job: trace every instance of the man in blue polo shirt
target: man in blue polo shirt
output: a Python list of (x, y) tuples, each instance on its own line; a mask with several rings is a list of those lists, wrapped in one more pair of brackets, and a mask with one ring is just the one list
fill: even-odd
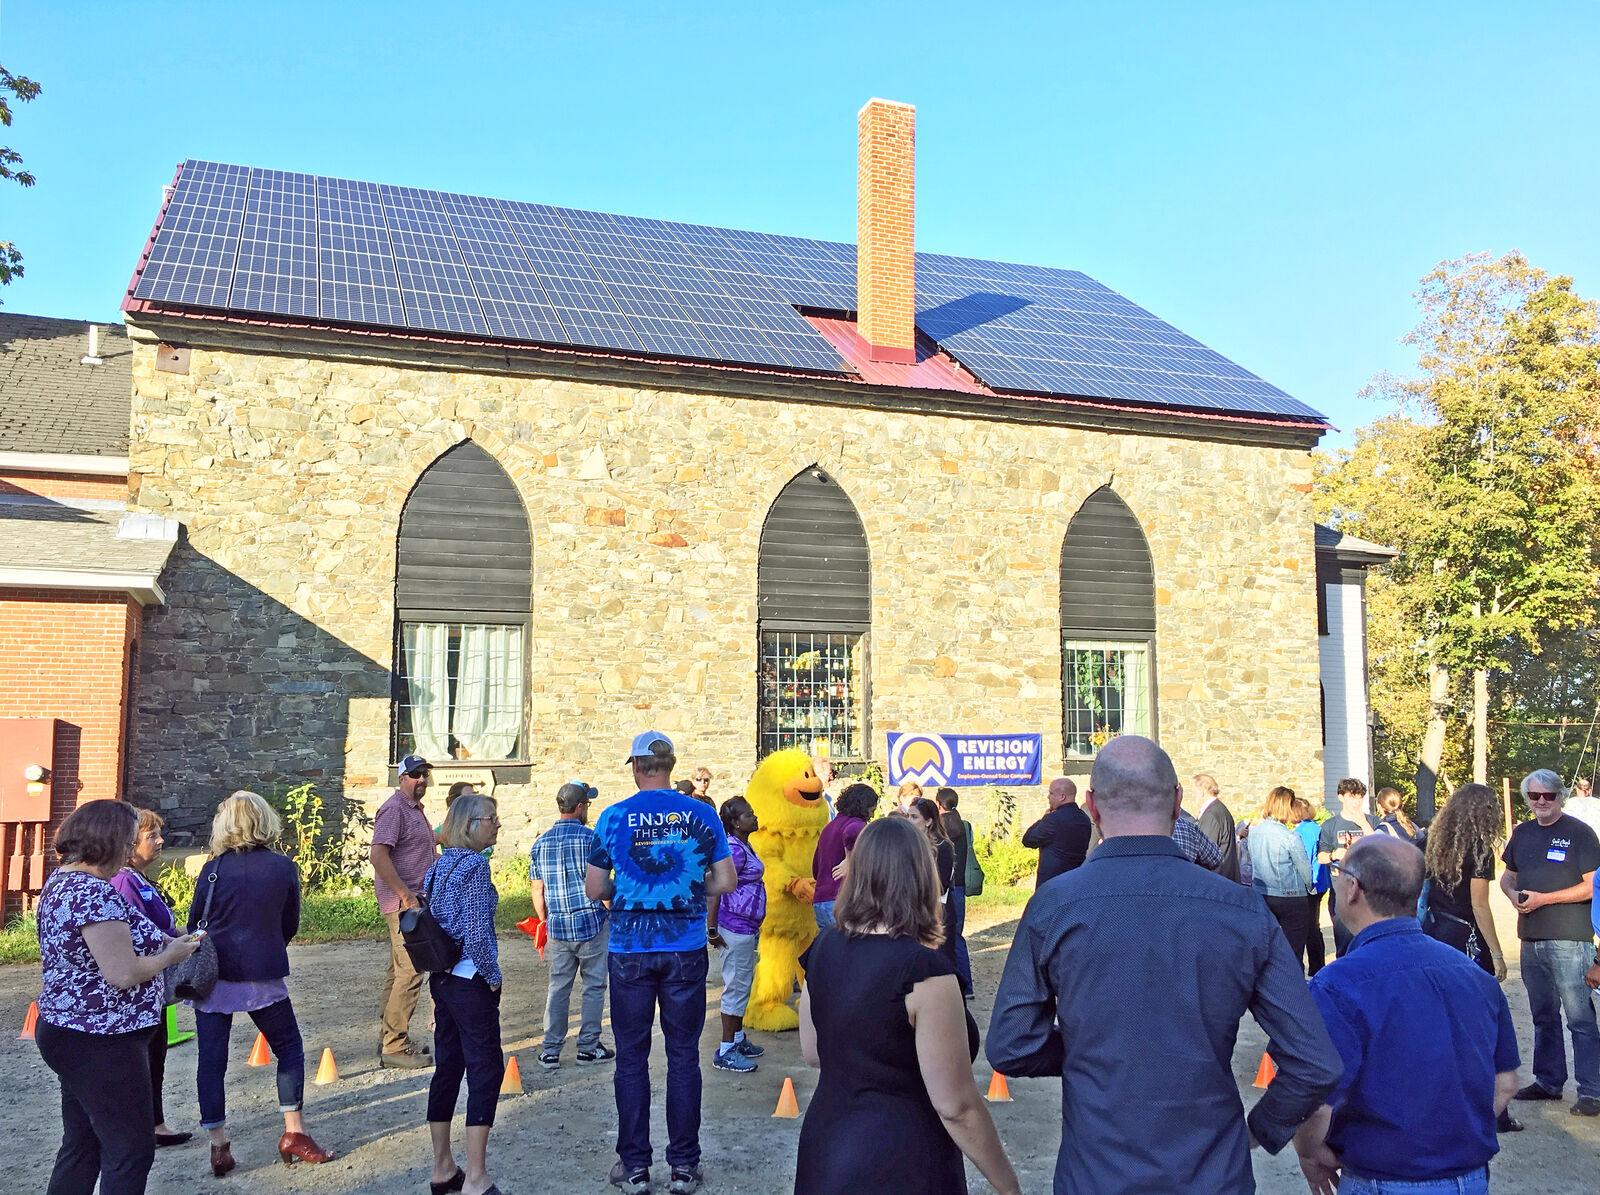
[(628, 759), (639, 792), (599, 814), (584, 886), (589, 899), (611, 901), (609, 960), (611, 1010), (616, 1049), (614, 1092), (618, 1113), (617, 1160), (608, 1181), (636, 1195), (651, 1191), (649, 1053), (657, 1006), (667, 1058), (667, 1157), (672, 1195), (690, 1195), (701, 1183), (699, 1132), (701, 1113), (700, 1039), (706, 1018), (707, 899), (732, 890), (737, 882), (724, 829), (713, 807), (672, 789), (670, 776), (676, 760), (672, 742), (660, 732), (648, 731), (634, 738)]
[(1496, 981), (1465, 955), (1424, 935), (1415, 916), (1424, 874), (1422, 854), (1407, 841), (1366, 834), (1332, 867), (1338, 914), (1353, 937), (1347, 954), (1324, 967), (1310, 982), (1311, 992), (1344, 1065), (1343, 1076), (1323, 1107), (1296, 1133), (1295, 1144), (1312, 1195), (1368, 1195), (1398, 1181), (1409, 1192), (1439, 1191), (1473, 1195), (1488, 1191), (1488, 1163), (1498, 1150), (1495, 1120), (1517, 1090), (1518, 1046), (1509, 1006)]

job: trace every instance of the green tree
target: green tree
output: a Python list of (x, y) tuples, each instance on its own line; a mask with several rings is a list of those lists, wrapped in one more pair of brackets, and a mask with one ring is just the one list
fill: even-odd
[[(11, 102), (25, 103), (33, 100), (41, 91), (39, 84), (25, 77), (16, 75), (0, 65), (0, 126), (10, 128), (13, 118)], [(36, 181), (33, 173), (20, 168), (23, 160), (20, 154), (8, 146), (0, 146), (0, 180), (13, 181), (24, 187), (31, 187)], [(0, 285), (8, 284), (14, 277), (23, 277), (22, 255), (10, 240), (0, 240)]]
[(1419, 810), (1428, 815), (1448, 734), (1453, 677), (1471, 676), (1473, 778), (1487, 779), (1490, 673), (1507, 670), (1517, 649), (1539, 653), (1545, 635), (1592, 621), (1600, 569), (1600, 314), (1595, 303), (1575, 295), (1570, 277), (1551, 277), (1514, 252), (1496, 260), (1482, 254), (1444, 263), (1424, 278), (1418, 296), (1423, 320), (1406, 340), (1420, 349), (1416, 376), (1381, 379), (1373, 390), (1398, 408), (1359, 433), (1355, 447), (1325, 465), (1319, 499), (1324, 515), (1355, 534), (1397, 546), (1402, 555), (1385, 570), (1394, 585), (1401, 645), (1409, 642), (1426, 668), (1429, 710), (1415, 777)]

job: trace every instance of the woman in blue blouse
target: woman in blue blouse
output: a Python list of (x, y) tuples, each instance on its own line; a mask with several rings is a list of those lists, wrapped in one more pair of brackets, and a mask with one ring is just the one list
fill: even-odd
[[(427, 1117), (434, 1153), (431, 1189), (435, 1195), (464, 1191), (464, 1195), (500, 1195), (486, 1170), (486, 1152), (504, 1069), (499, 1012), (501, 981), (494, 922), (498, 899), (484, 851), (497, 841), (499, 825), (495, 800), (471, 792), (460, 796), (451, 806), (439, 834), (445, 849), (424, 878), (424, 891), (430, 911), (441, 927), (462, 946), (461, 960), (448, 972), (431, 974), (429, 982), (435, 1008), (434, 1072), (429, 1087)], [(467, 1159), (465, 1172), (457, 1166), (451, 1144), (451, 1123), (464, 1074), (468, 1088), (465, 1135)]]

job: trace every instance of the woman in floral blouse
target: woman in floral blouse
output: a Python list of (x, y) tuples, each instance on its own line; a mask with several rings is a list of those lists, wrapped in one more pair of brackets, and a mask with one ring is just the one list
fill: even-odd
[(137, 809), (119, 800), (95, 800), (82, 805), (61, 823), (54, 845), (61, 864), (46, 882), (36, 910), (43, 982), (38, 1004), (37, 1044), (44, 1061), (58, 1076), (62, 1094), (63, 1139), (47, 1190), (50, 1195), (90, 1195), (98, 1179), (101, 1195), (135, 1195), (144, 1191), (154, 1156), (148, 1038), (160, 1030), (165, 999), (161, 971), (194, 953), (198, 939), (169, 937), (127, 903), (110, 882), (133, 851), (138, 825)]
[[(462, 946), (461, 960), (448, 972), (430, 974), (429, 983), (435, 1007), (434, 1073), (429, 1086), (427, 1119), (435, 1155), (430, 1188), (435, 1195), (460, 1191), (467, 1195), (499, 1195), (486, 1167), (487, 1139), (494, 1120), (504, 1068), (499, 1015), (501, 980), (494, 923), (498, 900), (484, 851), (496, 842), (500, 825), (494, 799), (470, 792), (459, 797), (450, 807), (440, 834), (445, 848), (425, 877), (423, 887), (429, 910), (442, 929)], [(465, 1172), (458, 1167), (451, 1147), (451, 1124), (464, 1075), (468, 1086), (465, 1138), (467, 1159)]]

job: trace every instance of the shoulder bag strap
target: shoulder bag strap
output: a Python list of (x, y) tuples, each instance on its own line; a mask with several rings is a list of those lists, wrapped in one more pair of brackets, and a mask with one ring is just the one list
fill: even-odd
[(205, 876), (206, 888), (205, 899), (202, 907), (201, 916), (197, 923), (197, 929), (204, 929), (208, 928), (209, 913), (218, 875), (218, 869), (220, 865), (220, 856), (209, 865), (209, 874)]
[[(461, 864), (467, 858), (467, 854), (463, 852), (453, 864), (440, 883), (447, 889), (450, 879)], [(431, 904), (432, 899), (431, 892), (436, 877), (430, 870), (430, 874), (425, 884), (423, 896)]]

